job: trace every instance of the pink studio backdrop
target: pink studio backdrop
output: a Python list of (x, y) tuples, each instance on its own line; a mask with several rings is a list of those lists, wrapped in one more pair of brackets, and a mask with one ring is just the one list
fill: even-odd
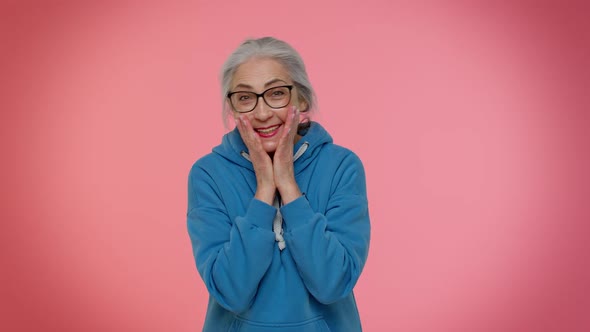
[(187, 173), (193, 162), (218, 144), (225, 129), (221, 123), (218, 70), (226, 57), (245, 37), (271, 35), (287, 40), (302, 53), (319, 97), (320, 110), (316, 117), (332, 134), (336, 142), (355, 150), (366, 166), (373, 232), (369, 260), (355, 291), (365, 331), (590, 331), (589, 129), (590, 43), (589, 7), (582, 2), (535, 2), (488, 5), (457, 1), (422, 3), (371, 1), (329, 1), (178, 2), (166, 1), (7, 1), (1, 5), (1, 214), (0, 331), (199, 331), (206, 311), (207, 294), (194, 265), (185, 223)]

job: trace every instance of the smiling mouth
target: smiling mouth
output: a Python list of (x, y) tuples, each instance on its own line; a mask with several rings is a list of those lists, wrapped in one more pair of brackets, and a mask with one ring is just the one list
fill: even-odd
[(280, 125), (275, 125), (277, 126), (274, 126), (266, 128), (256, 129), (256, 132), (263, 136), (267, 136), (271, 135), (276, 132)]

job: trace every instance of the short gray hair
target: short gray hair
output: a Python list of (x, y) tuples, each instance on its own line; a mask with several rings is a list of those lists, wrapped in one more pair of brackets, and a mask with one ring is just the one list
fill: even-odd
[(317, 103), (316, 96), (307, 74), (304, 62), (298, 52), (291, 46), (285, 42), (272, 37), (263, 37), (258, 39), (247, 39), (230, 55), (223, 65), (220, 76), (223, 107), (223, 117), (224, 123), (227, 127), (227, 119), (231, 113), (231, 107), (227, 105), (227, 95), (230, 91), (232, 78), (235, 72), (240, 65), (253, 58), (270, 58), (277, 61), (282, 64), (299, 92), (298, 97), (307, 103), (308, 108), (301, 112), (309, 112), (315, 109)]

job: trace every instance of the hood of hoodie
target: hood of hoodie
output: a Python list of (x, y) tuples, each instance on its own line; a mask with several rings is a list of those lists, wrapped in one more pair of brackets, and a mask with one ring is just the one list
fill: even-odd
[[(321, 150), (324, 145), (333, 142), (332, 138), (326, 130), (317, 122), (312, 122), (307, 131), (295, 145), (293, 150), (295, 155), (303, 146), (303, 153), (294, 161), (294, 170), (296, 175), (314, 160)], [(214, 148), (213, 152), (234, 163), (240, 166), (254, 171), (252, 164), (243, 153), (248, 153), (248, 149), (242, 139), (236, 127), (234, 129), (223, 136), (222, 143)]]

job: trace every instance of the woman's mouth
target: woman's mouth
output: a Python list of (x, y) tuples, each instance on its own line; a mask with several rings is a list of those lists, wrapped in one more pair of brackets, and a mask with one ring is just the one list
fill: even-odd
[(271, 137), (277, 134), (278, 133), (278, 129), (280, 126), (281, 125), (277, 125), (273, 126), (264, 128), (258, 128), (255, 130), (259, 135), (259, 136), (267, 138), (267, 137)]

